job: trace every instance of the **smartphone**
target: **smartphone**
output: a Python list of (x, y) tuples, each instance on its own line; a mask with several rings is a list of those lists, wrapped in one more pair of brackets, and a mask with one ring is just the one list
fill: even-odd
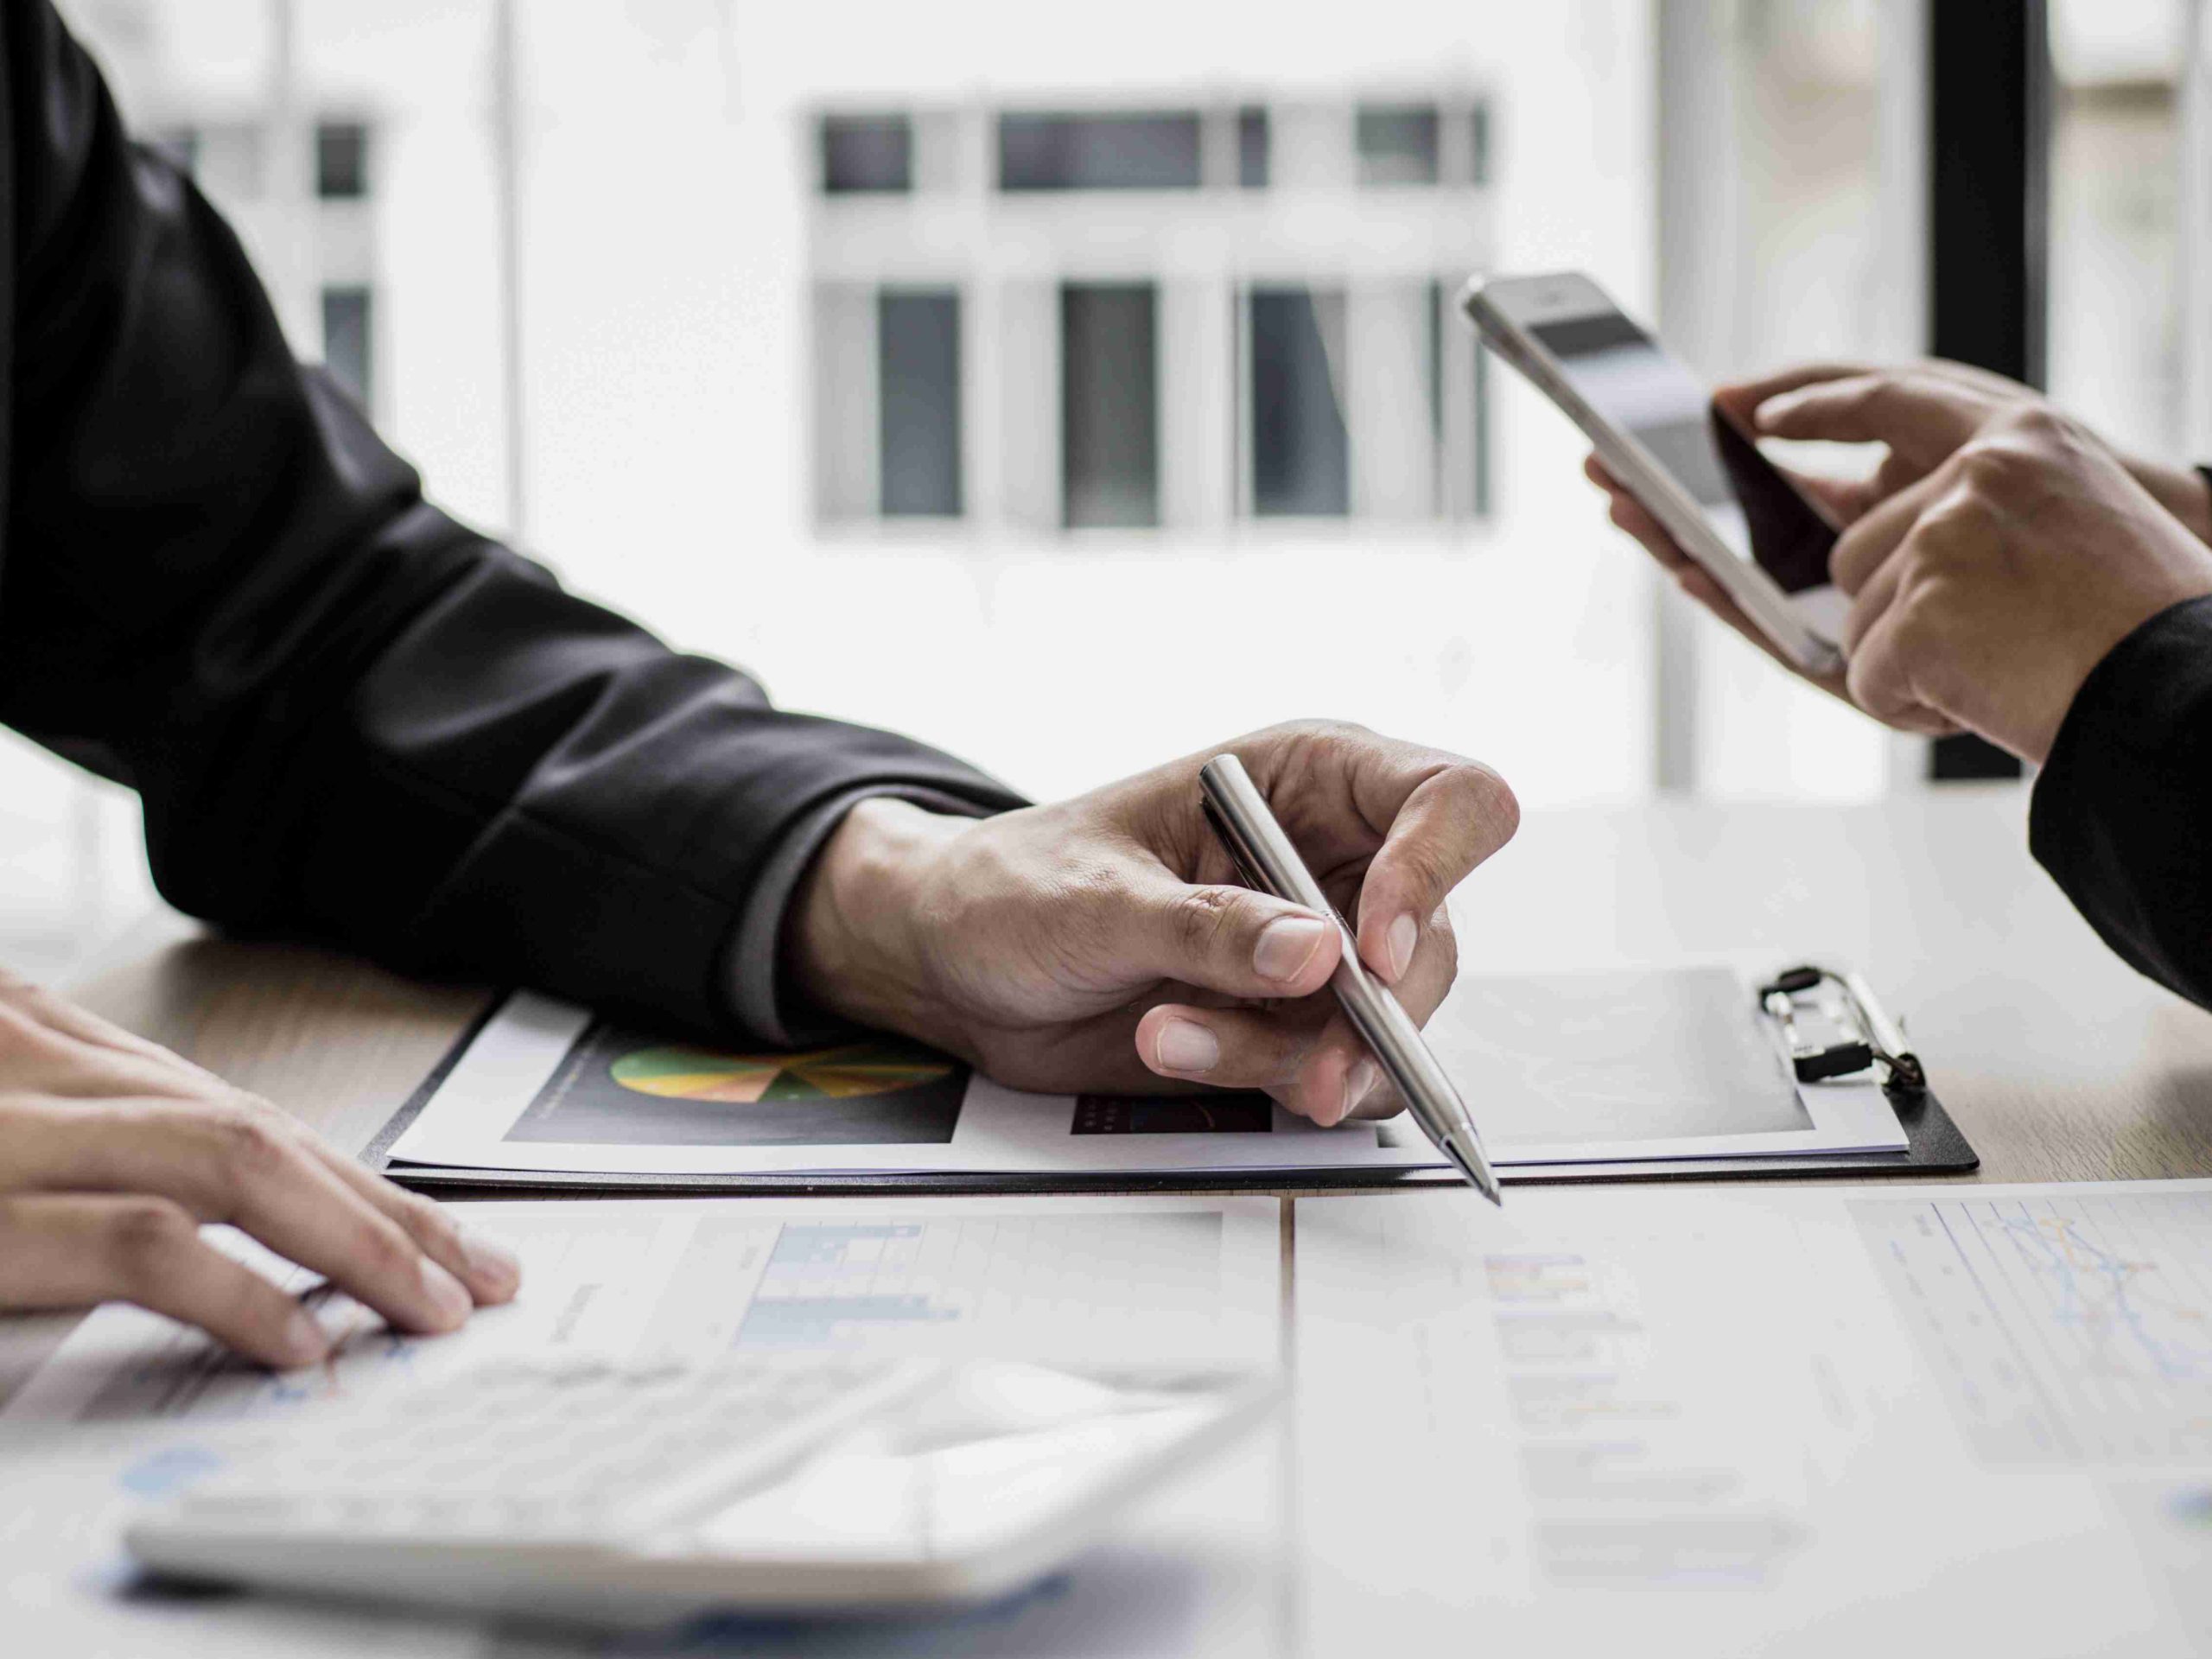
[(1745, 434), (1714, 406), (1708, 391), (1590, 278), (1578, 271), (1473, 280), (1462, 293), (1462, 307), (1487, 344), (1560, 406), (1591, 441), (1600, 460), (1673, 537), (1684, 552), (1714, 578), (1787, 659), (1808, 674), (1830, 673), (1843, 664), (1838, 645), (1849, 601), (1831, 582), (1827, 566), (1837, 531)]

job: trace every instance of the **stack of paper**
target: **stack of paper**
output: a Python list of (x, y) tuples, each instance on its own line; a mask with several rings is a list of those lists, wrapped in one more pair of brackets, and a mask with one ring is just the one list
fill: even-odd
[[(870, 1038), (796, 1053), (734, 1053), (662, 1040), (601, 1020), (583, 1009), (527, 993), (513, 995), (470, 1042), (390, 1152), (394, 1168), (671, 1176), (905, 1174), (1097, 1175), (1401, 1170), (1441, 1167), (1442, 1161), (1407, 1118), (1321, 1128), (1253, 1095), (1222, 1093), (1152, 1096), (1025, 1094), (997, 1085), (950, 1058), (895, 1039)], [(1430, 1027), (1429, 1039), (1464, 1094), (1496, 1163), (1521, 1166), (1898, 1150), (1906, 1141), (1895, 1114), (1872, 1080), (1799, 1089), (1743, 975), (1719, 968), (1464, 982)]]
[(1296, 1205), (1294, 1296), (1304, 1651), (1440, 1654), (1480, 1644), (1499, 1653), (1856, 1656), (1950, 1650), (2009, 1656), (2203, 1654), (2212, 1639), (2212, 1182), (2040, 1186), (1554, 1189), (1511, 1195), (1502, 1211), (1445, 1193), (1301, 1200)]

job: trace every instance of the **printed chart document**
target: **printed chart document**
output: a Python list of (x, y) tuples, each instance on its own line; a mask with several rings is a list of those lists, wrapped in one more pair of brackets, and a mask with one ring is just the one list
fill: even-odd
[[(1030, 1200), (767, 1201), (638, 1200), (453, 1205), (458, 1215), (514, 1244), (524, 1262), (524, 1289), (512, 1306), (480, 1311), (460, 1334), (430, 1340), (397, 1337), (346, 1296), (310, 1290), (319, 1317), (347, 1338), (335, 1360), (317, 1370), (280, 1376), (225, 1357), (194, 1332), (138, 1310), (113, 1306), (92, 1315), (0, 1412), (0, 1603), (39, 1652), (482, 1654), (486, 1658), (602, 1650), (454, 1621), (336, 1611), (261, 1597), (185, 1599), (139, 1591), (116, 1541), (130, 1505), (200, 1478), (325, 1400), (412, 1383), (508, 1351), (699, 1357), (734, 1350), (806, 1349), (1127, 1360), (1132, 1354), (1269, 1365), (1281, 1357), (1281, 1221), (1276, 1201), (1060, 1198)], [(733, 1623), (727, 1641), (696, 1631), (671, 1653), (1020, 1653), (1067, 1650), (1097, 1655), (1273, 1652), (1280, 1626), (1251, 1609), (1282, 1609), (1285, 1427), (1264, 1433), (1151, 1504), (1112, 1541), (1059, 1577), (1001, 1607), (869, 1633)], [(225, 1245), (282, 1280), (311, 1284), (233, 1234)], [(630, 1637), (605, 1650), (642, 1658), (659, 1649)]]
[(1474, 1629), (1496, 1652), (1826, 1655), (1953, 1650), (2014, 1655), (2212, 1652), (2212, 1182), (2030, 1187), (1550, 1190), (1513, 1193), (1502, 1211), (1452, 1192), (1301, 1200), (1295, 1208), (1295, 1279), (1302, 1609), (1310, 1651), (1441, 1651)]
[[(1442, 1160), (1408, 1118), (1323, 1129), (1253, 1094), (1148, 1096), (1027, 1095), (997, 1085), (949, 1058), (893, 1039), (871, 1038), (797, 1053), (739, 1053), (661, 1041), (540, 995), (516, 993), (479, 1032), (391, 1151), (395, 1166), (668, 1175), (898, 1173), (1103, 1173), (1442, 1167)], [(1742, 974), (1712, 966), (1668, 971), (1464, 981), (1430, 1026), (1430, 1039), (1465, 1096), (1495, 1162), (1508, 1166), (1902, 1149), (1905, 1133), (1872, 1081), (1798, 1088)]]

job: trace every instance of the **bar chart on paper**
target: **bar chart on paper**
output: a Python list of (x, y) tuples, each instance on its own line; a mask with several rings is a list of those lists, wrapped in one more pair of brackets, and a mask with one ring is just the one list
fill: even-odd
[(2212, 1194), (2201, 1191), (1948, 1200), (1859, 1199), (1849, 1208), (1898, 1309), (1980, 1454), (1997, 1461), (2070, 1461), (2137, 1465), (2212, 1460)]
[(1084, 1320), (1209, 1319), (1218, 1307), (1221, 1217), (1185, 1213), (1146, 1217), (1014, 1217), (785, 1223), (777, 1227), (765, 1267), (736, 1330), (737, 1346), (833, 1345), (959, 1323), (1007, 1329), (1052, 1322), (1080, 1306)]
[(994, 1354), (1065, 1360), (1109, 1359), (1138, 1352), (1231, 1357), (1272, 1338), (1272, 1316), (1262, 1317), (1276, 1282), (1277, 1217), (1270, 1205), (1243, 1201), (1077, 1203), (1065, 1198), (1035, 1205), (996, 1205), (938, 1201), (843, 1207), (694, 1205), (673, 1211), (685, 1227), (681, 1243), (664, 1251), (665, 1280), (639, 1300), (647, 1306), (632, 1345), (645, 1351), (707, 1356), (730, 1351), (830, 1348), (906, 1354)]
[(1280, 1222), (1273, 1201), (1061, 1199), (1027, 1207), (940, 1200), (852, 1208), (688, 1200), (467, 1205), (464, 1213), (499, 1234), (524, 1260), (523, 1291), (512, 1306), (481, 1311), (458, 1339), (403, 1337), (349, 1299), (238, 1239), (227, 1246), (301, 1294), (340, 1343), (330, 1362), (279, 1376), (226, 1354), (199, 1332), (125, 1306), (102, 1309), (0, 1415), (54, 1421), (259, 1423), (413, 1382), (498, 1351), (645, 1354), (704, 1358), (734, 1350), (855, 1348), (886, 1353), (1002, 1354), (1043, 1359), (1120, 1359), (1135, 1354), (1243, 1361), (1272, 1357), (1276, 1344)]

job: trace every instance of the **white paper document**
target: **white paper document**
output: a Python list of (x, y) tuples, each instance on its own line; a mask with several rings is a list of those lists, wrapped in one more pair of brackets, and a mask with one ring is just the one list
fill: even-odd
[[(1442, 1167), (1442, 1160), (1408, 1118), (1321, 1128), (1253, 1095), (1049, 1096), (1017, 1092), (972, 1074), (956, 1061), (891, 1039), (865, 1039), (798, 1053), (735, 1053), (655, 1040), (542, 995), (518, 992), (483, 1027), (391, 1150), (394, 1166), (428, 1168), (685, 1175), (917, 1173), (1020, 1174), (1267, 1172)], [(1902, 1149), (1905, 1134), (1880, 1090), (1871, 1080), (1798, 1088), (1743, 976), (1727, 968), (1464, 982), (1430, 1026), (1430, 1040), (1466, 1098), (1495, 1163), (1505, 1166)]]
[(1543, 1191), (1514, 1193), (1502, 1212), (1452, 1192), (1303, 1200), (1296, 1205), (1295, 1279), (1302, 1619), (1310, 1652), (1436, 1652), (1480, 1643), (1495, 1652), (1815, 1655), (1956, 1650), (2014, 1655), (2212, 1652), (2212, 1182), (2036, 1187)]
[[(925, 1198), (886, 1202), (641, 1200), (454, 1205), (458, 1214), (516, 1245), (525, 1266), (523, 1294), (446, 1338), (399, 1338), (343, 1295), (308, 1293), (327, 1327), (348, 1335), (332, 1363), (283, 1376), (222, 1357), (199, 1334), (140, 1310), (111, 1306), (90, 1317), (0, 1414), (0, 1603), (29, 1653), (378, 1654), (524, 1655), (601, 1651), (459, 1620), (426, 1620), (249, 1597), (212, 1600), (142, 1592), (116, 1541), (132, 1504), (182, 1489), (334, 1397), (359, 1398), (513, 1351), (703, 1357), (735, 1349), (818, 1349), (1123, 1360), (1136, 1356), (1272, 1365), (1281, 1353), (1282, 1225), (1276, 1201), (1063, 1198), (1039, 1200)], [(1274, 1624), (1249, 1615), (1283, 1602), (1286, 1424), (1160, 1498), (1067, 1573), (1004, 1605), (887, 1630), (732, 1624), (727, 1634), (692, 1631), (671, 1654), (1043, 1652), (1124, 1656), (1274, 1651)], [(312, 1282), (234, 1235), (225, 1246), (286, 1282)], [(629, 1637), (607, 1650), (645, 1659), (660, 1649)]]

